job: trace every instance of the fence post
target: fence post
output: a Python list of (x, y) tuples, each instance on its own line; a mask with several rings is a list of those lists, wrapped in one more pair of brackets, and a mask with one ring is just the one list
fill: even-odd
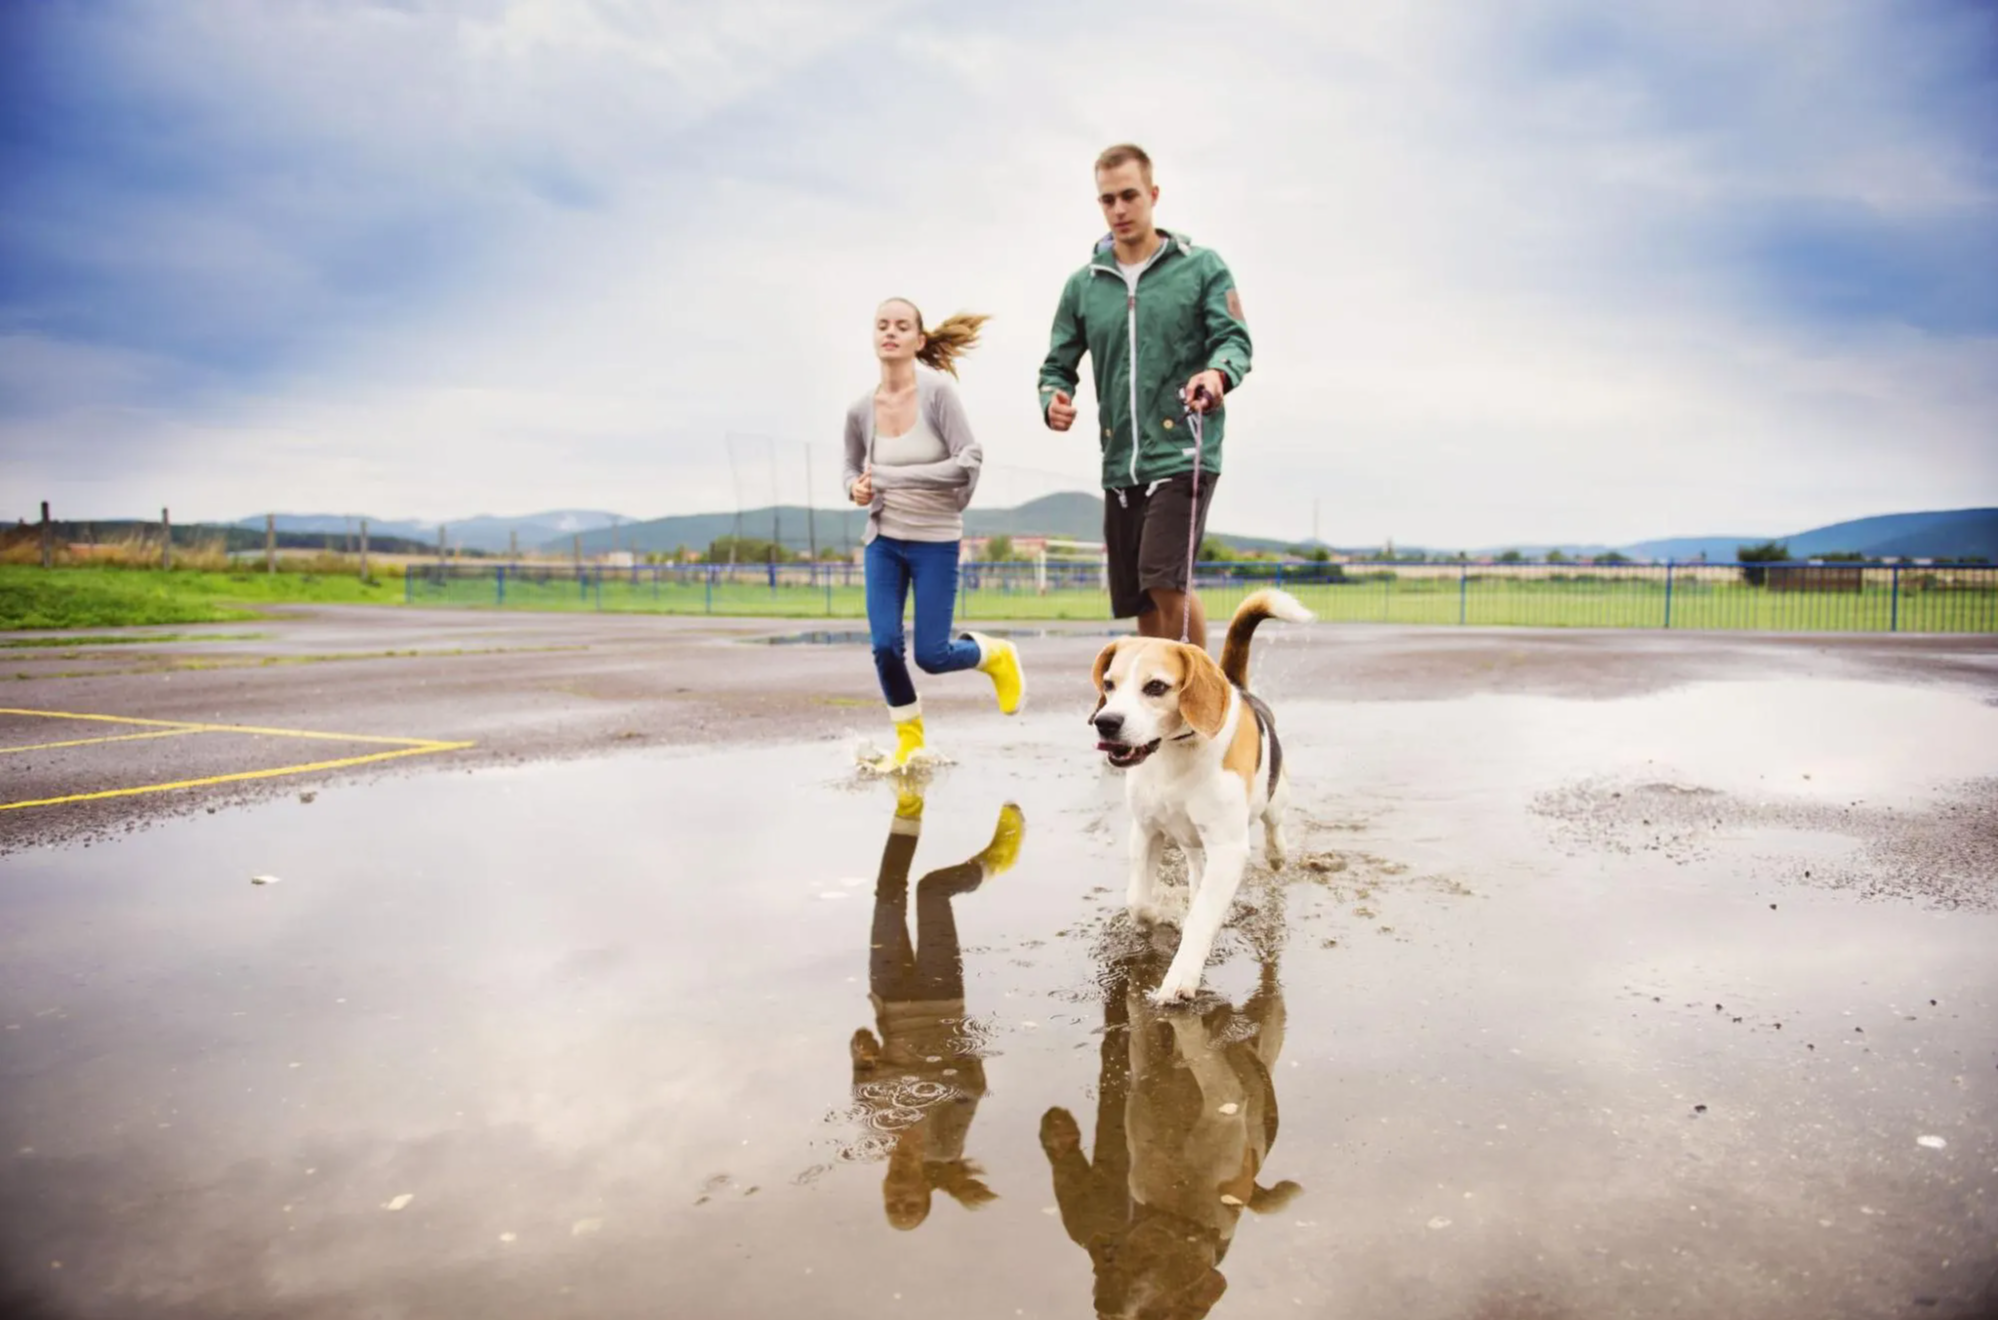
[(713, 591), (715, 570), (711, 566), (704, 571), (704, 611), (709, 614), (713, 614)]
[(604, 573), (604, 568), (600, 564), (596, 569), (594, 576), (594, 608), (601, 613), (602, 607), (602, 589)]
[(496, 605), (504, 606), (505, 600), (505, 589), (506, 565), (502, 564), (496, 567)]
[(50, 506), (48, 501), (41, 501), (40, 546), (41, 564), (44, 569), (51, 568), (53, 563), (53, 528), (50, 516)]
[(421, 566), (414, 563), (407, 563), (404, 567), (405, 591), (405, 604), (413, 603), (413, 586), (414, 576), (413, 571)]
[(1666, 629), (1671, 629), (1671, 612), (1674, 563), (1669, 559), (1666, 566), (1664, 621), (1662, 626)]
[(1461, 626), (1467, 623), (1467, 600), (1468, 562), (1461, 561), (1460, 584), (1460, 615), (1459, 622)]
[(1891, 566), (1891, 614), (1890, 629), (1891, 633), (1898, 631), (1899, 621), (1899, 588), (1900, 564)]
[(162, 525), (163, 537), (161, 566), (163, 570), (170, 570), (172, 565), (171, 542), (171, 523), (169, 510), (163, 506), (162, 513)]
[(361, 580), (365, 582), (369, 580), (368, 557), (368, 521), (365, 517), (359, 520), (359, 567)]

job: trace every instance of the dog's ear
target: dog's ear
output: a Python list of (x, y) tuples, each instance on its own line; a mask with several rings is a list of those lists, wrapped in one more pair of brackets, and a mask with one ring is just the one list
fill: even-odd
[(1180, 713), (1185, 722), (1208, 738), (1217, 737), (1227, 717), (1229, 705), (1229, 683), (1222, 670), (1204, 649), (1187, 644), (1180, 644), (1186, 669), (1179, 696)]
[(1092, 679), (1098, 693), (1097, 704), (1085, 721), (1091, 723), (1106, 704), (1103, 688), (1107, 671), (1115, 656), (1119, 642), (1114, 640), (1103, 648), (1096, 659), (1093, 670)]

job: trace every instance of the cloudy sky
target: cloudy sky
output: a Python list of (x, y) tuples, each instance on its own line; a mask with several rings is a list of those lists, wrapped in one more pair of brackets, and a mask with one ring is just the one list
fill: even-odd
[(1034, 0), (986, 6), (877, 0), (40, 1), (0, 9), (0, 515), (122, 516), (173, 506), (177, 522), (280, 510), (437, 519), (580, 506), (645, 517), (788, 500), (834, 502), (842, 409), (873, 384), (868, 320), (882, 296), (911, 295), (933, 319), (963, 307), (995, 315), (962, 385), (988, 458), (982, 503), (1095, 486), (1094, 436), (1041, 430), (1033, 385), (1057, 291), (1100, 233), (1089, 163), (1104, 144), (1137, 139), (1157, 160), (1161, 222), (1219, 250), (1236, 272), (1257, 358), (1232, 412), (1217, 528), (1289, 536), (1365, 542), (1448, 545), (1782, 532), (1875, 512), (1991, 504), (1995, 494), (1994, 21), (1990, 4), (1705, 3), (1698, 0), (1104, 5)]

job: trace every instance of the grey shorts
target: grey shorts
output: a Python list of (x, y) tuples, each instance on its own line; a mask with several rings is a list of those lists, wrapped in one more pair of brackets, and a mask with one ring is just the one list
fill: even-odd
[(1193, 473), (1186, 473), (1166, 479), (1150, 490), (1145, 486), (1105, 491), (1104, 525), (1112, 614), (1116, 618), (1135, 617), (1155, 610), (1150, 590), (1186, 591), (1190, 540), (1199, 547), (1217, 477), (1204, 471), (1201, 475), (1198, 510), (1193, 497)]

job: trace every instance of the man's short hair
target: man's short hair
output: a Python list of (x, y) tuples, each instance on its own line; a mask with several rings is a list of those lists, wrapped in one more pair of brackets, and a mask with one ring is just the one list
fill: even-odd
[(1100, 154), (1095, 163), (1095, 172), (1114, 169), (1126, 163), (1135, 161), (1139, 164), (1143, 178), (1148, 185), (1152, 182), (1152, 163), (1148, 154), (1136, 144), (1124, 143), (1109, 147)]

